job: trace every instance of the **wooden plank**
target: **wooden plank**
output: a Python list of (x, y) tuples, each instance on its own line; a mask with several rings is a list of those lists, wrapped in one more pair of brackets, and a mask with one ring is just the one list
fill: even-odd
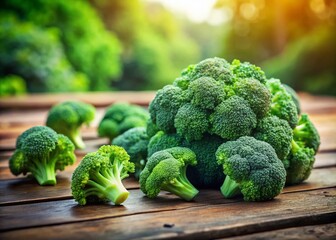
[(118, 91), (120, 92), (101, 92), (79, 93), (62, 93), (52, 94), (48, 93), (42, 94), (31, 94), (23, 96), (8, 97), (4, 97), (0, 99), (0, 107), (2, 110), (9, 109), (26, 109), (49, 108), (53, 105), (60, 102), (70, 100), (76, 100), (86, 102), (92, 104), (97, 107), (105, 107), (115, 102), (127, 102), (143, 106), (147, 106), (152, 99), (153, 99), (155, 95), (155, 91), (122, 91), (124, 92)]
[[(230, 239), (235, 240), (270, 240), (268, 239), (277, 240), (281, 240), (285, 239), (298, 240), (306, 239), (313, 240), (323, 239), (327, 240), (328, 239), (333, 240), (331, 239), (336, 239), (336, 223), (329, 223), (331, 224), (318, 225), (299, 227), (290, 228), (278, 230), (252, 234), (230, 238)], [(226, 238), (222, 238), (222, 240), (224, 239)]]
[[(70, 184), (71, 180), (69, 175), (65, 175), (64, 172), (59, 173), (57, 178), (58, 184), (55, 186), (39, 186), (34, 179), (23, 178), (8, 180), (4, 180), (0, 181), (0, 205), (10, 205), (36, 202), (40, 202), (61, 199), (71, 199)], [(286, 187), (283, 192), (293, 192), (332, 187), (336, 186), (336, 168), (322, 168), (320, 169), (314, 169), (309, 179), (305, 183), (293, 186)], [(129, 189), (139, 188), (139, 183), (132, 178), (127, 178), (125, 181), (125, 187)]]
[[(1, 239), (10, 239), (27, 238), (42, 239), (46, 236), (50, 239), (148, 239), (165, 239), (169, 238), (190, 239), (209, 239), (239, 235), (296, 226), (329, 222), (334, 222), (336, 218), (335, 214), (336, 208), (336, 188), (331, 189), (286, 194), (282, 194), (273, 201), (259, 202), (255, 203), (251, 202), (247, 202), (215, 204), (208, 204), (208, 199), (203, 200), (205, 205), (165, 211), (127, 215), (128, 204), (124, 206), (125, 215), (121, 216), (88, 221), (35, 228), (30, 228), (0, 233)], [(84, 212), (79, 208), (72, 208), (72, 215)], [(168, 223), (171, 227), (169, 228), (165, 227)], [(111, 211), (116, 209), (111, 207)]]
[(314, 168), (318, 168), (329, 167), (336, 166), (336, 152), (329, 152), (325, 153), (321, 152), (323, 153), (319, 153), (316, 155), (316, 159), (314, 164)]

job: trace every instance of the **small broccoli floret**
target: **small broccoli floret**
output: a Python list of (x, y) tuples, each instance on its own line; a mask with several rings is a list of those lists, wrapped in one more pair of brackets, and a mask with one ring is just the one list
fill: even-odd
[(191, 104), (202, 109), (207, 110), (207, 109), (212, 110), (221, 102), (225, 99), (225, 95), (223, 83), (214, 80), (213, 78), (209, 77), (202, 77), (198, 79), (197, 79), (190, 83), (188, 90), (188, 93), (191, 100)]
[(61, 134), (57, 134), (55, 131), (48, 127), (42, 126), (36, 126), (22, 133), (17, 139), (16, 150), (9, 161), (9, 165), (11, 172), (15, 175), (31, 173), (33, 177), (37, 180), (40, 185), (56, 185), (56, 170), (64, 170), (65, 166), (71, 165), (75, 162), (76, 158), (74, 154), (74, 150), (75, 148), (72, 142), (65, 136)]
[(285, 84), (282, 84), (286, 90), (290, 95), (295, 105), (297, 110), (297, 111), (298, 116), (301, 112), (301, 109), (299, 97), (293, 88), (292, 89), (289, 85)]
[(298, 121), (298, 117), (296, 107), (291, 97), (287, 92), (278, 79), (271, 79), (267, 81), (266, 85), (270, 91), (272, 95), (272, 102), (270, 108), (270, 114), (273, 115), (277, 116), (282, 119), (286, 120), (293, 129), (296, 126)]
[(134, 163), (135, 165), (135, 177), (138, 179), (141, 172), (145, 165), (147, 157), (147, 147), (149, 142), (149, 138), (146, 132), (146, 128), (144, 127), (137, 127), (128, 130), (114, 139), (113, 138), (112, 144), (118, 146), (123, 147), (130, 156), (130, 161)]
[(248, 103), (251, 108), (258, 118), (259, 119), (264, 117), (268, 113), (270, 106), (271, 100), (271, 96), (270, 92), (265, 85), (263, 85), (260, 81), (253, 79), (241, 79), (243, 80), (236, 81), (233, 86), (233, 88), (234, 94), (245, 99)]
[(224, 101), (216, 107), (215, 111), (210, 117), (210, 122), (212, 125), (212, 132), (220, 136), (225, 139), (230, 139), (228, 140), (236, 139), (241, 136), (250, 135), (251, 131), (256, 127), (257, 123), (257, 119), (255, 114), (244, 99), (237, 96), (233, 96), (228, 99)]
[(306, 114), (302, 114), (299, 120), (298, 125), (294, 128), (293, 132), (294, 140), (298, 142), (302, 142), (306, 147), (311, 148), (313, 149), (315, 153), (317, 152), (320, 144), (320, 137), (317, 130), (309, 118), (310, 117)]
[(150, 118), (149, 118), (147, 122), (147, 126), (146, 131), (149, 138), (153, 137), (158, 131), (160, 131), (158, 127), (157, 128), (156, 124), (154, 124)]
[(313, 149), (311, 148), (306, 147), (302, 146), (300, 142), (296, 142), (295, 140), (292, 140), (291, 145), (291, 151), (287, 158), (284, 160), (284, 164), (287, 172), (286, 183), (286, 185), (292, 185), (300, 183), (307, 179), (309, 177), (315, 161), (315, 153)]
[(216, 157), (219, 165), (223, 165), (223, 169), (226, 176), (225, 180), (221, 188), (221, 191), (225, 198), (231, 198), (242, 192), (245, 201), (261, 201), (273, 199), (276, 196), (281, 192), (284, 186), (286, 178), (286, 172), (282, 162), (278, 158), (273, 148), (268, 143), (257, 140), (252, 137), (244, 136), (235, 141), (229, 141), (221, 145), (216, 152)]
[(195, 153), (187, 148), (175, 147), (154, 153), (148, 160), (146, 166), (140, 175), (140, 186), (142, 191), (150, 198), (155, 198), (159, 193), (162, 190), (170, 192), (185, 200), (190, 201), (198, 194), (198, 190), (190, 183), (186, 175), (187, 166), (189, 165), (193, 166), (197, 164)]
[(150, 156), (155, 153), (155, 152), (174, 147), (181, 146), (183, 139), (182, 137), (176, 134), (168, 134), (162, 131), (160, 131), (150, 139), (148, 146), (148, 156)]
[(114, 138), (128, 130), (135, 127), (145, 127), (149, 118), (149, 114), (147, 110), (139, 106), (126, 103), (115, 103), (108, 107), (105, 114), (98, 127), (98, 135), (101, 137), (108, 137), (111, 142)]
[(85, 145), (80, 134), (80, 127), (84, 124), (88, 124), (94, 119), (95, 115), (95, 109), (92, 105), (81, 102), (70, 101), (66, 101), (56, 105), (52, 107), (48, 114), (46, 125), (53, 129), (57, 132), (65, 135), (70, 138), (70, 139), (74, 144), (77, 148), (81, 149), (85, 148)]
[(254, 65), (247, 62), (241, 63), (239, 60), (235, 59), (231, 64), (231, 68), (234, 75), (236, 79), (241, 79), (252, 78), (259, 81), (264, 84), (265, 84), (266, 80), (266, 77), (264, 72), (258, 67)]
[(233, 76), (232, 72), (230, 68), (230, 64), (224, 59), (215, 57), (216, 58), (210, 58), (206, 59), (195, 65), (193, 69), (190, 70), (188, 75), (189, 75), (192, 80), (192, 81), (202, 77), (210, 77), (214, 79), (216, 81), (228, 84), (232, 83), (233, 77)]
[(289, 154), (291, 147), (291, 142), (293, 135), (292, 130), (289, 125), (287, 121), (280, 119), (276, 116), (270, 116), (272, 117), (267, 117), (258, 122), (258, 124), (254, 134), (254, 137), (259, 140), (264, 141), (270, 144), (275, 150), (279, 159), (283, 160)]
[(158, 91), (154, 99), (149, 106), (149, 111), (151, 115), (151, 118), (154, 124), (156, 124), (159, 129), (168, 132), (175, 132), (174, 125), (174, 119), (176, 114), (178, 110), (184, 103), (186, 98), (186, 94), (180, 88), (171, 85), (167, 85), (162, 89)]
[(174, 125), (176, 129), (178, 134), (185, 137), (188, 141), (196, 140), (200, 140), (205, 132), (207, 132), (209, 124), (208, 119), (208, 117), (206, 111), (194, 106), (195, 105), (189, 104), (184, 104), (178, 111), (175, 117)]
[(106, 202), (110, 201), (117, 205), (123, 203), (128, 197), (129, 193), (123, 185), (121, 180), (129, 176), (128, 172), (134, 172), (134, 164), (129, 161), (130, 157), (122, 147), (110, 145), (101, 146), (98, 151), (86, 155), (75, 170), (72, 177), (71, 187), (73, 196), (78, 203), (78, 204), (83, 205), (90, 203)]

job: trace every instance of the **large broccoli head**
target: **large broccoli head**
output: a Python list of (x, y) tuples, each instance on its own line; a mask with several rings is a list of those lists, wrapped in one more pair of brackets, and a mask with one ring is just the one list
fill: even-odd
[(33, 177), (37, 180), (40, 185), (56, 185), (56, 170), (64, 170), (65, 166), (74, 164), (76, 158), (74, 152), (75, 147), (71, 141), (65, 136), (61, 134), (57, 134), (55, 131), (48, 127), (42, 126), (35, 126), (22, 133), (17, 139), (16, 145), (16, 149), (9, 161), (9, 165), (11, 172), (15, 175), (31, 173)]
[(149, 158), (144, 169), (140, 175), (140, 186), (142, 191), (150, 198), (155, 198), (160, 192), (162, 190), (170, 192), (180, 197), (185, 200), (190, 201), (198, 194), (198, 191), (189, 181), (186, 174), (188, 164), (192, 166), (197, 164), (196, 157), (193, 151), (187, 148), (175, 147), (156, 152)]
[(95, 108), (90, 104), (74, 101), (67, 101), (58, 104), (52, 107), (48, 114), (46, 125), (50, 127), (56, 131), (56, 132), (61, 133), (69, 137), (76, 147), (77, 148), (82, 149), (86, 147), (82, 139), (80, 132), (80, 127), (84, 124), (88, 124), (94, 119), (95, 115)]
[(104, 137), (108, 137), (112, 141), (114, 138), (128, 130), (135, 127), (146, 127), (147, 122), (149, 118), (149, 114), (147, 110), (139, 106), (126, 103), (115, 103), (108, 107), (104, 116), (100, 123), (98, 128), (98, 132), (99, 136)]
[(129, 176), (129, 172), (134, 172), (134, 164), (129, 161), (129, 156), (125, 150), (122, 147), (110, 145), (104, 145), (97, 151), (86, 155), (75, 170), (72, 177), (71, 190), (72, 188), (72, 194), (75, 199), (80, 205), (84, 205), (88, 203), (94, 203), (110, 201), (118, 205), (125, 201), (128, 197), (129, 193), (122, 184), (121, 180)]
[(130, 161), (134, 163), (135, 165), (135, 177), (138, 179), (141, 172), (145, 165), (147, 157), (147, 147), (149, 142), (149, 138), (147, 134), (146, 129), (145, 127), (137, 127), (128, 130), (114, 139), (113, 138), (112, 144), (115, 145), (119, 146), (124, 148), (130, 156)]
[(272, 199), (282, 191), (286, 180), (286, 172), (282, 162), (278, 158), (273, 148), (268, 143), (257, 140), (252, 137), (244, 136), (235, 141), (229, 141), (221, 145), (216, 152), (216, 157), (219, 165), (223, 165), (223, 169), (226, 176), (225, 180), (221, 188), (221, 192), (227, 199), (235, 196), (241, 192), (244, 196), (244, 200), (249, 201), (262, 201)]

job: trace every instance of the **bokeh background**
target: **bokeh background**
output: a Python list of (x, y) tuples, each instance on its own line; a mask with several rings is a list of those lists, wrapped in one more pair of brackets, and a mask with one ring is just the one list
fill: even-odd
[(5, 96), (25, 93), (48, 92), (142, 90), (155, 90), (173, 81), (180, 73), (182, 69), (205, 58), (217, 56), (231, 61), (236, 58), (253, 63), (261, 67), (269, 78), (274, 77), (298, 90), (323, 95), (336, 95), (336, 0), (177, 0), (0, 0), (0, 95)]

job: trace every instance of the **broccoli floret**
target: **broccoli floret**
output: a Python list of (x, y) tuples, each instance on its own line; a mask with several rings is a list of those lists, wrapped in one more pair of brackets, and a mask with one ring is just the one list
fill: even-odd
[(111, 142), (114, 138), (128, 130), (135, 127), (145, 127), (149, 118), (149, 114), (147, 110), (139, 106), (126, 103), (115, 103), (108, 107), (105, 114), (98, 127), (98, 135), (101, 137), (108, 137)]
[(267, 81), (266, 85), (270, 91), (272, 95), (272, 102), (270, 108), (270, 114), (273, 115), (277, 116), (282, 119), (286, 120), (293, 129), (297, 124), (298, 120), (298, 116), (297, 112), (296, 107), (290, 95), (282, 85), (279, 79), (271, 79)]
[(264, 72), (258, 67), (254, 65), (247, 62), (242, 63), (238, 60), (236, 59), (232, 61), (231, 67), (232, 71), (235, 77), (235, 81), (239, 80), (237, 79), (242, 79), (251, 78), (259, 81), (263, 84), (267, 83), (266, 82), (266, 77)]
[(234, 83), (233, 88), (234, 95), (238, 95), (238, 96), (243, 98), (248, 102), (250, 107), (259, 119), (263, 118), (268, 113), (270, 106), (271, 100), (271, 96), (270, 92), (265, 85), (263, 85), (260, 81), (253, 79), (243, 79)]
[(122, 147), (110, 145), (104, 145), (97, 151), (86, 155), (75, 170), (72, 177), (71, 188), (73, 197), (80, 205), (84, 205), (90, 203), (106, 202), (110, 201), (117, 205), (119, 205), (125, 201), (128, 197), (129, 193), (123, 185), (121, 180), (129, 176), (129, 172), (134, 172), (134, 164), (129, 161), (130, 157)]
[(149, 138), (153, 137), (159, 130), (160, 132), (159, 128), (155, 125), (157, 124), (154, 124), (150, 118), (149, 118), (147, 122), (147, 124), (146, 131)]
[(209, 124), (208, 119), (208, 117), (206, 111), (194, 106), (195, 105), (189, 104), (184, 104), (178, 111), (175, 117), (174, 125), (176, 129), (178, 134), (185, 137), (188, 141), (196, 140), (200, 140), (203, 136), (203, 134), (207, 132)]
[(216, 107), (215, 111), (210, 117), (210, 122), (212, 125), (212, 132), (222, 137), (222, 138), (231, 140), (236, 139), (241, 136), (250, 135), (251, 131), (256, 127), (257, 123), (257, 119), (255, 114), (249, 106), (247, 102), (242, 98), (237, 96), (233, 96), (228, 99), (224, 101)]
[(296, 107), (298, 116), (300, 113), (301, 115), (301, 109), (299, 97), (295, 91), (295, 90), (290, 87), (290, 86), (286, 84), (282, 84), (286, 90), (290, 95)]
[(261, 119), (258, 124), (254, 134), (254, 137), (259, 140), (264, 141), (270, 144), (275, 150), (279, 159), (283, 160), (289, 154), (291, 147), (291, 142), (293, 135), (292, 130), (287, 121), (280, 119), (276, 116), (272, 116)]
[(149, 106), (149, 111), (151, 115), (151, 118), (154, 124), (156, 124), (159, 129), (168, 132), (175, 132), (174, 125), (174, 119), (176, 115), (178, 110), (186, 100), (186, 94), (178, 87), (171, 85), (167, 85), (162, 89), (158, 91), (154, 99)]
[(149, 142), (149, 138), (146, 132), (146, 128), (144, 127), (137, 127), (128, 130), (114, 139), (113, 138), (112, 144), (115, 145), (119, 146), (124, 148), (129, 155), (130, 157), (130, 161), (134, 163), (135, 165), (135, 177), (138, 179), (141, 172), (145, 165), (147, 157), (147, 147)]
[(252, 137), (244, 136), (235, 141), (229, 141), (221, 145), (216, 152), (216, 157), (219, 165), (223, 165), (223, 169), (226, 177), (221, 189), (222, 194), (227, 198), (231, 198), (242, 192), (245, 201), (261, 201), (273, 199), (276, 196), (282, 191), (286, 180), (286, 172), (283, 163), (278, 158), (272, 146), (265, 142), (257, 140)]
[(84, 124), (88, 124), (94, 119), (95, 115), (95, 108), (91, 104), (87, 104), (82, 102), (71, 101), (67, 101), (58, 104), (52, 107), (48, 114), (46, 125), (50, 127), (59, 133), (63, 134), (68, 137), (74, 143), (75, 147), (81, 149), (85, 148), (85, 145), (80, 134), (80, 127)]
[(188, 74), (192, 80), (192, 81), (202, 77), (210, 77), (219, 82), (221, 82), (227, 84), (231, 84), (233, 80), (233, 76), (232, 72), (230, 68), (230, 64), (224, 59), (215, 57), (216, 58), (209, 58), (204, 60), (197, 64), (193, 68), (189, 70)]
[(293, 133), (294, 140), (298, 142), (302, 142), (306, 147), (311, 148), (313, 149), (315, 153), (317, 152), (320, 144), (320, 137), (317, 130), (309, 118), (310, 117), (306, 114), (302, 114), (299, 120), (298, 125), (294, 128)]
[(156, 152), (169, 148), (180, 146), (182, 145), (183, 139), (182, 137), (176, 134), (172, 133), (173, 134), (168, 134), (162, 131), (160, 131), (150, 139), (148, 146), (148, 156), (150, 156)]
[(307, 179), (309, 177), (315, 161), (315, 153), (313, 149), (304, 146), (299, 142), (294, 141), (296, 140), (292, 140), (291, 145), (291, 151), (287, 158), (284, 160), (284, 164), (287, 172), (286, 183), (286, 185), (292, 185), (300, 183)]
[(198, 190), (190, 183), (186, 175), (187, 167), (189, 165), (193, 166), (197, 164), (196, 157), (193, 151), (187, 148), (175, 147), (154, 153), (148, 160), (146, 166), (140, 175), (140, 189), (150, 198), (155, 198), (159, 193), (162, 190), (170, 192), (185, 200), (190, 201), (198, 194)]
[(15, 175), (31, 173), (33, 177), (37, 180), (40, 185), (56, 185), (56, 170), (64, 170), (65, 166), (74, 164), (76, 158), (74, 151), (75, 147), (71, 141), (65, 136), (61, 134), (57, 134), (55, 131), (48, 127), (42, 126), (37, 126), (27, 130), (17, 138), (16, 149), (9, 161), (9, 165), (11, 172)]

